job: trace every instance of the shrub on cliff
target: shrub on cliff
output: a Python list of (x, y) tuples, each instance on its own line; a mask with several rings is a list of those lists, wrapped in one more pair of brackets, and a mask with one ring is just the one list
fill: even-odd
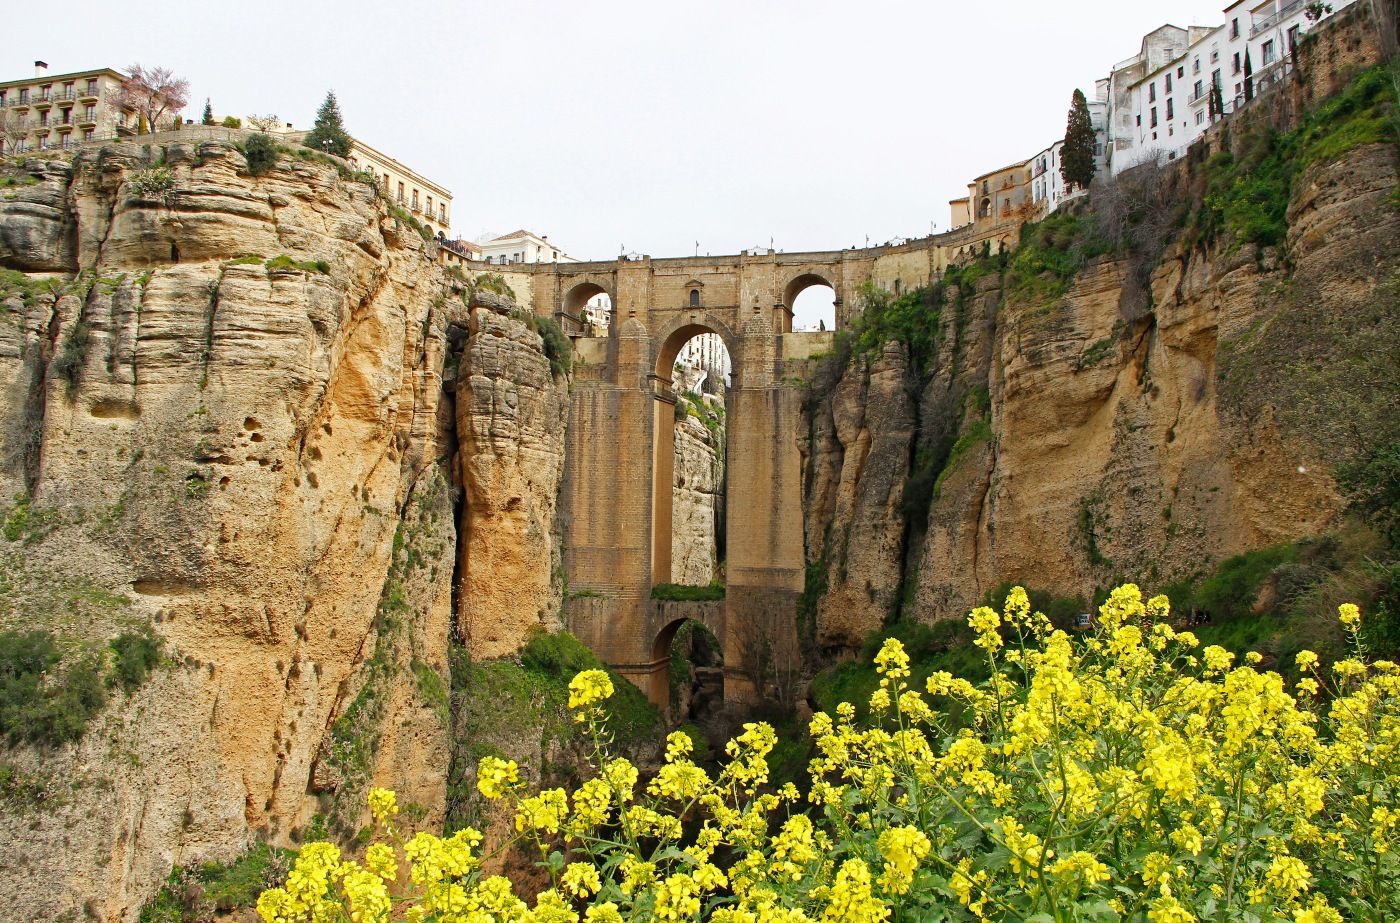
[[(643, 786), (636, 766), (607, 752), (604, 706), (615, 686), (602, 670), (584, 671), (569, 684), (569, 707), (594, 740), (594, 777), (573, 788), (529, 792), (514, 761), (489, 756), (477, 770), (480, 793), (514, 816), (514, 840), (537, 854), (550, 883), (529, 908), (504, 877), (484, 873), (481, 860), (501, 847), (469, 827), (446, 839), (422, 832), (405, 841), (396, 830), (397, 800), (390, 790), (371, 790), (368, 801), (382, 836), (357, 863), (324, 842), (306, 846), (285, 886), (261, 894), (257, 910), (270, 923), (339, 918), (475, 919), (584, 920), (840, 921), (921, 920), (1140, 920), (1179, 923), (1200, 919), (1326, 921), (1394, 918), (1400, 911), (1400, 747), (1400, 666), (1365, 661), (1356, 606), (1339, 607), (1356, 655), (1323, 670), (1311, 651), (1296, 657), (1304, 678), (1293, 683), (1171, 627), (1166, 597), (1146, 600), (1129, 584), (1110, 594), (1093, 635), (1078, 640), (1056, 629), (1014, 589), (1001, 612), (980, 606), (967, 619), (992, 676), (978, 685), (940, 671), (915, 690), (905, 647), (890, 638), (874, 658), (880, 678), (863, 722), (849, 703), (812, 718), (811, 792), (804, 800), (793, 785), (768, 786), (774, 730), (753, 722), (725, 748), (730, 760), (712, 773), (692, 760), (692, 740), (681, 732), (668, 737), (665, 765)], [(950, 703), (969, 717), (960, 731), (945, 716)]]
[(264, 133), (257, 133), (248, 137), (243, 144), (243, 150), (248, 166), (249, 173), (254, 176), (266, 175), (276, 164), (278, 155), (277, 148), (271, 137)]

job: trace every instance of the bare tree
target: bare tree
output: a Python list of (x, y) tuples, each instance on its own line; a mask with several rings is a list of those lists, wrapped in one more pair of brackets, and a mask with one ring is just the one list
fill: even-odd
[(281, 119), (275, 114), (260, 115), (248, 115), (245, 120), (249, 126), (258, 131), (263, 132), (273, 131), (281, 126)]
[(16, 153), (20, 142), (25, 138), (29, 129), (28, 118), (9, 110), (0, 110), (0, 152), (5, 154)]
[(172, 117), (182, 111), (189, 99), (189, 79), (177, 76), (172, 69), (160, 66), (146, 67), (139, 64), (129, 66), (129, 77), (114, 90), (110, 100), (114, 105), (136, 111), (150, 131), (156, 131), (161, 118), (168, 115)]

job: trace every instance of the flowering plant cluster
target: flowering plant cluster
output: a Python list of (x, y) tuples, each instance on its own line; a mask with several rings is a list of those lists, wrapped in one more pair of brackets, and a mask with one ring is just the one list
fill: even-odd
[(357, 863), (323, 842), (307, 845), (284, 887), (264, 892), (257, 909), (268, 923), (335, 920), (554, 923), (697, 920), (719, 923), (864, 923), (885, 920), (1151, 921), (1323, 921), (1399, 919), (1400, 666), (1367, 661), (1358, 637), (1360, 612), (1345, 604), (1340, 615), (1356, 654), (1324, 671), (1310, 651), (1296, 658), (1304, 677), (1290, 686), (1251, 653), (1243, 661), (1169, 625), (1169, 602), (1127, 585), (1112, 591), (1093, 634), (1073, 639), (1031, 610), (1024, 590), (1013, 589), (1002, 612), (980, 607), (968, 618), (993, 670), (983, 685), (935, 672), (922, 690), (912, 687), (910, 662), (898, 640), (887, 641), (875, 660), (881, 679), (863, 723), (849, 703), (813, 717), (809, 793), (770, 784), (766, 759), (776, 740), (771, 726), (752, 723), (726, 747), (728, 762), (712, 773), (692, 761), (686, 734), (668, 737), (665, 764), (644, 785), (631, 762), (609, 757), (600, 703), (613, 692), (606, 673), (586, 670), (571, 683), (570, 706), (593, 733), (595, 775), (573, 790), (527, 791), (513, 762), (489, 757), (479, 765), (478, 789), (514, 812), (514, 840), (538, 853), (552, 886), (526, 901), (506, 879), (482, 871), (482, 834), (469, 828), (445, 839), (423, 832), (403, 841), (394, 830), (394, 794), (375, 789), (369, 804), (384, 837)]

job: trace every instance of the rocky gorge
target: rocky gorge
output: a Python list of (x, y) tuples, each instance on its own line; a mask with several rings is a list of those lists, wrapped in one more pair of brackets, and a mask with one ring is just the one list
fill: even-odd
[[(5, 699), (0, 812), (16, 835), (0, 846), (7, 896), (0, 919), (137, 920), (183, 871), (327, 836), (353, 850), (366, 826), (365, 792), (378, 784), (398, 791), (406, 830), (510, 825), (473, 794), (476, 759), (503, 755), (561, 780), (573, 780), (579, 743), (563, 706), (563, 678), (597, 661), (559, 629), (569, 584), (559, 520), (570, 375), (544, 327), (486, 273), (445, 270), (413, 219), (341, 160), (290, 149), (257, 174), (233, 142), (116, 143), (67, 156), (7, 161), (0, 173), (0, 499), (0, 627), (13, 644), (48, 632), (55, 649), (24, 655), (43, 666), (25, 710)], [(1361, 130), (1394, 109), (1375, 85), (1320, 121), (1323, 101), (1345, 95), (1358, 68), (1337, 65), (1313, 75), (1215, 140), (1215, 150), (1124, 191), (1128, 231), (1110, 221), (1111, 196), (1028, 227), (1014, 252), (980, 254), (908, 294), (868, 290), (862, 318), (823, 360), (803, 360), (803, 518), (808, 584), (798, 610), (807, 678), (899, 622), (951, 622), (1011, 580), (1087, 605), (1118, 577), (1159, 584), (1191, 579), (1233, 555), (1319, 535), (1356, 516), (1383, 530), (1384, 508), (1355, 487), (1394, 441), (1400, 318), (1400, 215), (1396, 147)], [(674, 466), (673, 579), (700, 586), (721, 577), (725, 431), (678, 403)], [(655, 757), (660, 718), (633, 688), (617, 712), (639, 763)], [(1230, 191), (1277, 168), (1268, 226), (1241, 224)], [(1149, 241), (1140, 233), (1160, 205), (1171, 217)], [(538, 871), (506, 857), (498, 865), (523, 881)]]

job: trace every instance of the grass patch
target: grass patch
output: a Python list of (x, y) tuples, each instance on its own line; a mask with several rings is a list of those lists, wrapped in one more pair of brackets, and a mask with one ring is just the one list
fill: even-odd
[(281, 884), (295, 857), (295, 852), (259, 843), (231, 863), (209, 863), (173, 869), (155, 898), (140, 911), (139, 923), (201, 923), (214, 917), (254, 906), (262, 890)]
[(936, 364), (941, 332), (942, 289), (937, 286), (925, 286), (897, 296), (868, 282), (860, 290), (862, 309), (853, 324), (852, 353), (857, 356), (874, 357), (882, 351), (886, 343), (894, 342), (905, 346), (913, 368), (921, 377), (931, 372)]
[[(523, 770), (538, 769), (541, 783), (547, 778), (563, 783), (574, 781), (584, 763), (582, 750), (592, 746), (568, 711), (568, 683), (580, 670), (605, 669), (612, 677), (615, 693), (605, 704), (607, 729), (618, 751), (654, 746), (660, 738), (661, 717), (638, 687), (603, 665), (589, 649), (569, 633), (533, 633), (517, 658), (473, 663), (464, 648), (454, 647), (451, 656), (451, 698), (453, 714), (452, 756), (449, 764), (446, 833), (451, 833), (467, 824), (481, 824), (485, 816), (483, 804), (475, 788), (475, 768), (482, 756), (495, 755), (519, 759)], [(554, 761), (538, 765), (539, 752)]]
[(659, 600), (695, 602), (702, 601), (715, 601), (725, 599), (725, 585), (716, 581), (708, 585), (689, 585), (669, 583), (656, 584), (652, 587), (651, 598)]
[(1023, 225), (1019, 244), (1007, 264), (1005, 292), (1007, 298), (1021, 303), (1048, 307), (1054, 304), (1067, 293), (1077, 275), (1091, 259), (1112, 252), (1112, 246), (1099, 229), (1092, 215), (1078, 211), (1061, 210), (1036, 223)]
[[(283, 271), (300, 271), (306, 273), (313, 273), (328, 274), (330, 270), (329, 264), (325, 260), (307, 261), (297, 261), (288, 255), (284, 254), (272, 258), (266, 261), (266, 269), (269, 276), (274, 272)], [(238, 265), (237, 261), (231, 261), (228, 265)]]

